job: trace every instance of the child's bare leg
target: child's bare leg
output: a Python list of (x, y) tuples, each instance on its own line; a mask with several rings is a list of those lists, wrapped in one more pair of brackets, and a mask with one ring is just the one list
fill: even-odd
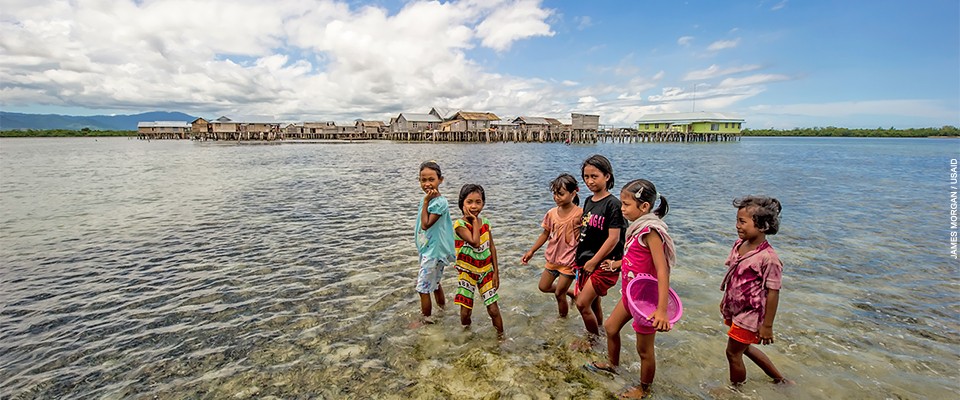
[(491, 318), (493, 325), (497, 331), (499, 336), (502, 336), (504, 331), (503, 323), (498, 303), (495, 302), (486, 307), (488, 314)]
[(746, 356), (758, 366), (771, 378), (777, 383), (781, 383), (785, 381), (785, 379), (768, 357), (756, 346), (750, 345), (745, 352)]
[(601, 298), (598, 294), (591, 305), (591, 309), (596, 317), (597, 322), (604, 320), (603, 315)]
[(461, 323), (465, 328), (471, 326), (471, 317), (472, 309), (468, 307), (461, 305), (460, 312), (460, 317)]
[(545, 268), (542, 272), (538, 285), (539, 290), (544, 293), (553, 293), (555, 289), (554, 282), (554, 276), (547, 270)]
[(569, 309), (567, 302), (568, 291), (570, 286), (573, 281), (570, 277), (561, 274), (556, 281), (554, 292), (558, 305), (558, 309), (560, 317), (564, 318), (568, 315)]
[(598, 318), (597, 314), (595, 314), (593, 304), (598, 298), (591, 281), (590, 283), (589, 279), (585, 286), (577, 296), (576, 303), (578, 309), (582, 317), (585, 327), (590, 334), (599, 335)]
[(611, 367), (617, 367), (619, 364), (621, 345), (621, 339), (620, 332), (623, 327), (632, 317), (625, 307), (622, 300), (617, 303), (611, 314), (604, 323), (604, 327), (606, 335), (608, 352), (608, 361)]
[(641, 334), (637, 333), (637, 350), (641, 360), (641, 368), (640, 375), (641, 387), (647, 392), (655, 377), (656, 369), (655, 347), (654, 345), (655, 333), (649, 334)]
[(728, 342), (726, 350), (726, 355), (730, 371), (730, 381), (735, 385), (742, 384), (746, 379), (746, 371), (742, 356), (751, 346), (737, 341), (732, 338), (728, 338)]
[(420, 298), (420, 304), (421, 312), (423, 317), (429, 317), (432, 312), (432, 304), (429, 293), (418, 293)]
[[(557, 287), (558, 287), (555, 283), (555, 278), (552, 273), (548, 270), (544, 269), (542, 273), (538, 284), (538, 288), (541, 292), (546, 293), (554, 293), (558, 290)], [(558, 309), (561, 317), (565, 317), (568, 309), (566, 304), (559, 304), (562, 299), (558, 301)], [(565, 299), (563, 302), (565, 303)]]
[(438, 289), (434, 291), (434, 295), (437, 305), (440, 309), (444, 309), (445, 307), (445, 297), (444, 292), (441, 285), (439, 283), (438, 285)]
[[(650, 387), (655, 376), (656, 366), (654, 347), (654, 342), (655, 334), (641, 334), (637, 333), (637, 343), (636, 347), (641, 359), (641, 369), (640, 373), (641, 383), (639, 386), (633, 387), (620, 395), (620, 398), (627, 399), (641, 399), (647, 397), (650, 393)], [(618, 312), (615, 308), (614, 313)], [(614, 318), (612, 313), (611, 318)]]

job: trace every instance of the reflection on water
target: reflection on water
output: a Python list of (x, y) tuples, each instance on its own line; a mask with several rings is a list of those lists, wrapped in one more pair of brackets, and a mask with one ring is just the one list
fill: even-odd
[[(598, 398), (638, 383), (639, 364), (629, 327), (624, 330), (623, 373), (613, 378), (584, 371), (580, 366), (605, 355), (570, 351), (569, 344), (584, 333), (579, 318), (557, 319), (554, 299), (536, 290), (542, 259), (523, 267), (518, 260), (539, 234), (539, 220), (552, 203), (547, 182), (561, 172), (578, 174), (579, 162), (594, 152), (607, 155), (614, 163), (618, 186), (638, 176), (651, 179), (672, 202), (667, 220), (679, 248), (671, 281), (687, 307), (674, 331), (658, 336), (657, 398), (943, 398), (957, 394), (960, 333), (957, 263), (947, 257), (947, 166), (955, 141), (898, 139), (750, 139), (728, 144), (601, 144), (581, 147), (556, 144), (291, 144), (264, 146), (132, 141), (121, 139), (3, 139), (0, 143), (0, 276), (3, 304), (0, 317), (0, 397), (167, 398)], [(454, 307), (442, 312), (437, 324), (411, 330), (419, 311), (413, 287), (418, 266), (412, 232), (418, 198), (417, 165), (428, 158), (439, 161), (446, 179), (440, 190), (453, 201), (462, 183), (483, 184), (502, 266), (501, 304), (508, 340), (499, 343), (485, 315), (478, 314), (470, 331), (461, 329)], [(764, 350), (797, 386), (778, 389), (752, 366), (742, 394), (726, 390), (725, 334), (718, 310), (723, 263), (734, 236), (732, 198), (746, 194), (770, 194), (784, 202), (782, 233), (770, 238), (785, 262), (784, 288), (775, 328), (777, 343)], [(455, 288), (455, 275), (449, 270), (442, 284)], [(616, 296), (604, 299), (604, 310), (612, 310)]]

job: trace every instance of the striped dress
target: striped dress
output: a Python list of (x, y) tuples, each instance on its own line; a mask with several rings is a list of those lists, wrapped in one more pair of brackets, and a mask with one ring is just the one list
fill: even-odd
[[(473, 308), (474, 298), (479, 291), (485, 307), (497, 302), (499, 297), (493, 283), (493, 263), (492, 252), (489, 245), (490, 241), (490, 228), (489, 221), (481, 216), (480, 238), (478, 247), (473, 247), (455, 233), (456, 265), (459, 280), (458, 287), (454, 300), (455, 303), (468, 308)], [(454, 232), (461, 226), (473, 232), (473, 226), (462, 219), (457, 219), (454, 223)]]

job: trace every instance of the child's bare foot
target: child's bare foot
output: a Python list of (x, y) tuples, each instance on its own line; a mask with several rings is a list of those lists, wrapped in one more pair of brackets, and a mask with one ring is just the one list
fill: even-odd
[(576, 339), (570, 345), (571, 350), (583, 352), (591, 351), (592, 347), (592, 343), (587, 339)]
[(617, 373), (616, 367), (608, 363), (592, 362), (584, 364), (583, 368), (591, 372), (608, 374), (612, 375), (616, 375)]
[(648, 397), (651, 393), (649, 387), (645, 387), (645, 385), (640, 385), (629, 389), (625, 392), (620, 394), (618, 397), (621, 399), (642, 399)]
[(411, 322), (408, 329), (415, 329), (420, 328), (426, 325), (434, 324), (433, 318), (429, 316), (425, 316), (421, 315), (421, 317)]
[(774, 384), (786, 386), (791, 386), (796, 384), (796, 382), (785, 378), (781, 378), (779, 379), (774, 379), (773, 382)]

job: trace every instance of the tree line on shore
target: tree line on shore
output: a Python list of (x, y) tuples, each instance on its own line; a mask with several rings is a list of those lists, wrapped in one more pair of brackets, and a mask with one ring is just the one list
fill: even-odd
[(88, 128), (83, 128), (78, 130), (72, 129), (62, 129), (40, 130), (35, 129), (19, 130), (4, 130), (0, 131), (0, 137), (99, 137), (122, 136), (137, 136), (137, 131), (117, 130), (96, 130)]
[[(745, 129), (741, 132), (741, 136), (786, 136), (809, 137), (960, 137), (960, 128), (948, 125), (938, 128), (919, 128), (897, 129), (893, 128), (857, 129), (834, 127), (797, 128), (785, 130), (775, 129)], [(95, 130), (88, 128), (83, 128), (78, 130), (66, 129), (40, 130), (31, 129), (25, 130), (0, 130), (0, 137), (97, 137), (120, 136), (137, 136), (137, 131), (115, 130)]]
[(960, 137), (960, 128), (948, 125), (940, 128), (920, 128), (898, 129), (893, 128), (855, 129), (836, 127), (797, 128), (788, 130), (770, 129), (743, 129), (741, 136), (788, 136), (811, 137)]

